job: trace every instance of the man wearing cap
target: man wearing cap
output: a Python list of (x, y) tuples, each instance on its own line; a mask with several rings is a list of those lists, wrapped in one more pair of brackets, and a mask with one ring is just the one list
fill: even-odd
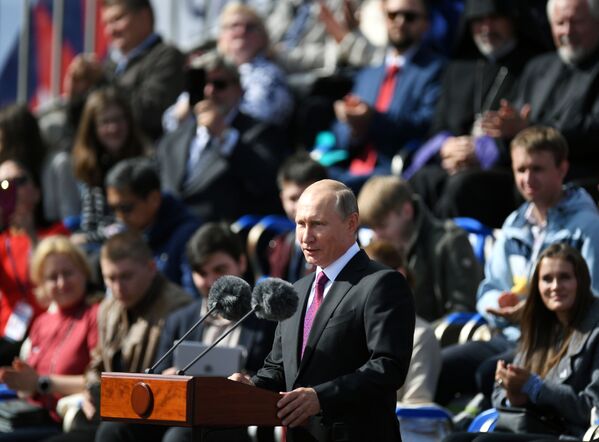
[[(464, 13), (463, 34), (457, 47), (457, 58), (448, 65), (442, 84), (441, 93), (431, 133), (436, 134), (415, 154), (412, 164), (404, 173), (404, 177), (409, 178), (414, 189), (441, 218), (463, 215), (465, 209), (469, 215), (489, 224), (499, 226), (515, 204), (510, 193), (504, 190), (512, 187), (512, 179), (507, 168), (491, 175), (484, 187), (497, 186), (508, 199), (500, 202), (494, 198), (492, 208), (485, 197), (472, 202), (472, 189), (468, 188), (470, 205), (463, 207), (462, 194), (462, 185), (479, 176), (479, 167), (485, 170), (509, 164), (509, 158), (492, 137), (482, 135), (480, 125), (481, 117), (486, 111), (499, 109), (501, 99), (512, 99), (520, 76), (526, 63), (538, 51), (531, 38), (526, 36), (516, 17), (517, 3), (511, 0), (466, 0)], [(485, 207), (479, 212), (472, 211), (479, 207)]]

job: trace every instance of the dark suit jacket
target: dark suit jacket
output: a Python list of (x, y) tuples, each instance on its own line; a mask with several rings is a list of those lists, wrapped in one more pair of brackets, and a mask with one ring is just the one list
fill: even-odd
[(162, 115), (169, 105), (175, 102), (184, 87), (184, 56), (179, 50), (172, 46), (164, 43), (160, 37), (153, 44), (146, 48), (129, 61), (124, 72), (117, 77), (113, 76), (116, 65), (112, 61), (107, 60), (105, 67), (109, 80), (115, 82), (122, 90), (131, 105), (135, 120), (143, 131), (153, 140), (157, 140), (162, 134)]
[(214, 148), (202, 153), (199, 166), (203, 171), (189, 188), (183, 187), (190, 146), (196, 134), (196, 124), (194, 120), (188, 120), (175, 131), (164, 138), (159, 145), (157, 152), (161, 173), (161, 182), (164, 190), (178, 196), (197, 214), (205, 221), (224, 219), (233, 220), (244, 214), (262, 214), (277, 213), (281, 211), (276, 182), (276, 173), (279, 165), (288, 150), (280, 131), (271, 126), (259, 122), (240, 112), (234, 119), (231, 126), (239, 131), (239, 140), (230, 156), (225, 156)]
[(294, 285), (300, 296), (300, 308), (291, 318), (281, 322), (276, 331), (273, 347), (262, 368), (252, 380), (257, 386), (276, 391), (288, 391), (300, 387), (311, 387), (316, 390), (323, 414), (311, 419), (309, 426), (310, 435), (305, 429), (291, 430), (288, 434), (288, 441), (329, 441), (338, 440), (361, 441), (401, 441), (398, 422), (395, 414), (396, 390), (403, 385), (410, 361), (414, 326), (414, 309), (411, 291), (402, 275), (370, 260), (361, 250), (339, 274), (325, 298), (315, 318), (303, 358), (299, 360), (304, 313), (314, 276), (306, 276)]
[[(241, 325), (239, 344), (248, 350), (245, 368), (251, 373), (256, 372), (263, 364), (264, 360), (272, 345), (275, 326), (273, 322), (259, 319), (252, 315)], [(158, 347), (156, 360), (163, 356), (177, 339), (181, 338), (199, 319), (202, 300), (200, 299), (172, 313), (167, 319), (161, 335)], [(201, 341), (204, 327), (202, 323), (188, 336), (187, 341)], [(174, 365), (172, 355), (157, 367), (156, 372), (158, 373)]]
[[(425, 48), (421, 47), (406, 63), (398, 74), (398, 77), (390, 106), (387, 112), (383, 113), (375, 111), (365, 142), (372, 142), (378, 152), (390, 158), (404, 145), (413, 140), (422, 139), (427, 133), (434, 114), (436, 104), (440, 91), (440, 80), (444, 62), (442, 57)], [(352, 93), (373, 107), (377, 99), (380, 87), (385, 78), (386, 66), (363, 68), (356, 76)], [(340, 148), (349, 149), (353, 141), (350, 136), (350, 129), (347, 124), (338, 122), (333, 129), (337, 139), (337, 143)]]

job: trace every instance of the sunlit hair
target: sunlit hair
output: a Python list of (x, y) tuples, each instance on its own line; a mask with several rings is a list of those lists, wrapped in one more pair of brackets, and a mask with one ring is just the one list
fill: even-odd
[[(589, 270), (586, 262), (578, 250), (564, 243), (558, 243), (550, 246), (540, 255), (530, 281), (530, 291), (524, 306), (521, 319), (521, 337), (520, 350), (524, 356), (523, 366), (533, 372), (543, 377), (554, 367), (565, 354), (572, 334), (581, 324), (593, 300)], [(540, 268), (543, 260), (548, 258), (561, 260), (571, 264), (577, 283), (576, 297), (569, 316), (569, 322), (565, 327), (558, 319), (555, 313), (547, 309), (541, 297), (539, 286)], [(560, 343), (558, 347), (555, 343)]]
[[(259, 50), (265, 50), (269, 44), (269, 36), (262, 18), (253, 8), (245, 4), (238, 2), (233, 2), (227, 4), (222, 10), (219, 19), (219, 25), (221, 30), (223, 30), (231, 16), (236, 15), (241, 15), (249, 20), (257, 27), (257, 31), (261, 36), (263, 38), (264, 44)], [(226, 53), (226, 49), (222, 47), (220, 42), (218, 48), (221, 52)]]
[(362, 223), (368, 226), (375, 227), (381, 224), (385, 217), (392, 211), (400, 212), (405, 203), (412, 201), (413, 196), (413, 192), (407, 181), (395, 176), (374, 176), (367, 181), (362, 188), (358, 196), (358, 203), (361, 213)]
[[(588, 5), (590, 13), (595, 19), (599, 19), (599, 0), (580, 0), (582, 1), (586, 1)], [(552, 20), (554, 7), (558, 0), (548, 0), (546, 6), (546, 12), (548, 17), (550, 21)]]
[(517, 148), (524, 148), (527, 153), (546, 152), (551, 153), (554, 158), (555, 164), (557, 166), (561, 165), (563, 161), (567, 160), (569, 152), (568, 145), (565, 139), (559, 131), (554, 128), (545, 126), (532, 126), (521, 131), (514, 137), (510, 144), (510, 152)]
[[(57, 235), (44, 238), (37, 245), (30, 260), (30, 278), (35, 285), (41, 286), (44, 281), (44, 267), (48, 259), (55, 255), (62, 255), (67, 256), (78, 269), (84, 274), (87, 281), (91, 280), (91, 269), (84, 252), (76, 245), (71, 242), (67, 236)], [(44, 294), (36, 292), (37, 295), (44, 296)]]
[(333, 180), (327, 180), (329, 179), (321, 181), (326, 181), (328, 188), (335, 194), (335, 209), (342, 219), (346, 219), (354, 213), (358, 214), (359, 212), (356, 197), (352, 190), (343, 183)]
[[(74, 174), (76, 178), (90, 186), (102, 186), (105, 175), (109, 168), (120, 160), (143, 155), (144, 147), (141, 137), (137, 130), (129, 104), (115, 87), (107, 87), (91, 93), (86, 101), (77, 133), (72, 153)], [(118, 153), (111, 155), (106, 151), (97, 134), (96, 119), (99, 114), (112, 106), (116, 106), (122, 111), (127, 129), (127, 136), (124, 141), (123, 145)]]

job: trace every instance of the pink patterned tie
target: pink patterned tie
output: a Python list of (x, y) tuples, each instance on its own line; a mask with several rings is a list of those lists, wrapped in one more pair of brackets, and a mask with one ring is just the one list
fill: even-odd
[(316, 278), (314, 294), (313, 300), (305, 314), (303, 331), (302, 350), (301, 355), (303, 359), (305, 349), (312, 325), (314, 318), (323, 299), (325, 285), (329, 280), (324, 271), (321, 271)]

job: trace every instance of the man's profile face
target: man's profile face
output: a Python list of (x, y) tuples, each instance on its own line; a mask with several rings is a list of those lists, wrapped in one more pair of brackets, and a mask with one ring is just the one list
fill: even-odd
[(159, 203), (160, 197), (151, 192), (146, 198), (142, 198), (127, 190), (118, 189), (113, 187), (108, 187), (106, 191), (108, 205), (114, 212), (118, 220), (124, 224), (129, 228), (138, 232), (142, 232), (153, 223), (155, 216), (160, 204)]
[(392, 46), (401, 51), (404, 51), (416, 43), (420, 41), (427, 30), (429, 25), (427, 16), (421, 0), (386, 0), (383, 5), (386, 21), (389, 41)]
[(582, 60), (596, 48), (599, 43), (599, 19), (593, 17), (590, 12), (588, 4), (586, 0), (558, 0), (554, 2), (552, 13), (549, 18), (554, 41), (559, 54), (563, 61), (567, 63), (576, 63)]
[(331, 191), (316, 189), (311, 186), (301, 196), (297, 206), (296, 217), (296, 238), (301, 247), (307, 262), (324, 268), (342, 256), (355, 240), (355, 233), (357, 229), (358, 221), (357, 212), (343, 219), (335, 208), (335, 194)]
[(193, 281), (196, 287), (204, 297), (207, 297), (214, 282), (222, 276), (229, 275), (242, 277), (247, 268), (247, 262), (245, 256), (241, 256), (238, 260), (224, 251), (217, 251), (208, 257), (203, 264), (198, 268), (193, 270), (192, 275)]
[(404, 204), (404, 208), (397, 210), (392, 210), (382, 219), (380, 223), (375, 226), (371, 226), (377, 240), (387, 241), (396, 247), (403, 247), (408, 239), (407, 237), (410, 231), (410, 226), (412, 222), (412, 216), (410, 216), (411, 211), (407, 210)]
[(492, 55), (503, 47), (515, 38), (513, 25), (511, 20), (507, 17), (498, 15), (492, 15), (473, 19), (470, 23), (470, 27), (473, 39), (477, 47), (482, 54), (486, 56)]
[(282, 187), (280, 193), (280, 198), (285, 212), (287, 216), (290, 220), (295, 220), (296, 213), (297, 203), (303, 191), (309, 186), (305, 185), (300, 185), (294, 182), (288, 181), (282, 182)]
[(143, 298), (150, 286), (156, 271), (155, 263), (151, 260), (147, 262), (138, 262), (130, 258), (127, 258), (116, 261), (112, 261), (103, 257), (101, 260), (101, 266), (104, 282), (114, 298), (122, 302), (126, 309), (132, 308)]
[(123, 4), (115, 4), (117, 5), (107, 6), (102, 9), (101, 15), (104, 26), (104, 33), (114, 47), (126, 54), (137, 46), (145, 39), (146, 35), (141, 34), (141, 28), (138, 24), (140, 19), (145, 19), (142, 14), (147, 14), (147, 11), (134, 11), (128, 10)]
[(560, 165), (557, 165), (553, 154), (547, 151), (527, 152), (525, 148), (516, 146), (511, 152), (513, 173), (517, 188), (525, 200), (544, 206), (550, 205), (555, 202), (561, 194), (563, 181), (568, 169), (568, 165), (567, 161), (563, 161)]

